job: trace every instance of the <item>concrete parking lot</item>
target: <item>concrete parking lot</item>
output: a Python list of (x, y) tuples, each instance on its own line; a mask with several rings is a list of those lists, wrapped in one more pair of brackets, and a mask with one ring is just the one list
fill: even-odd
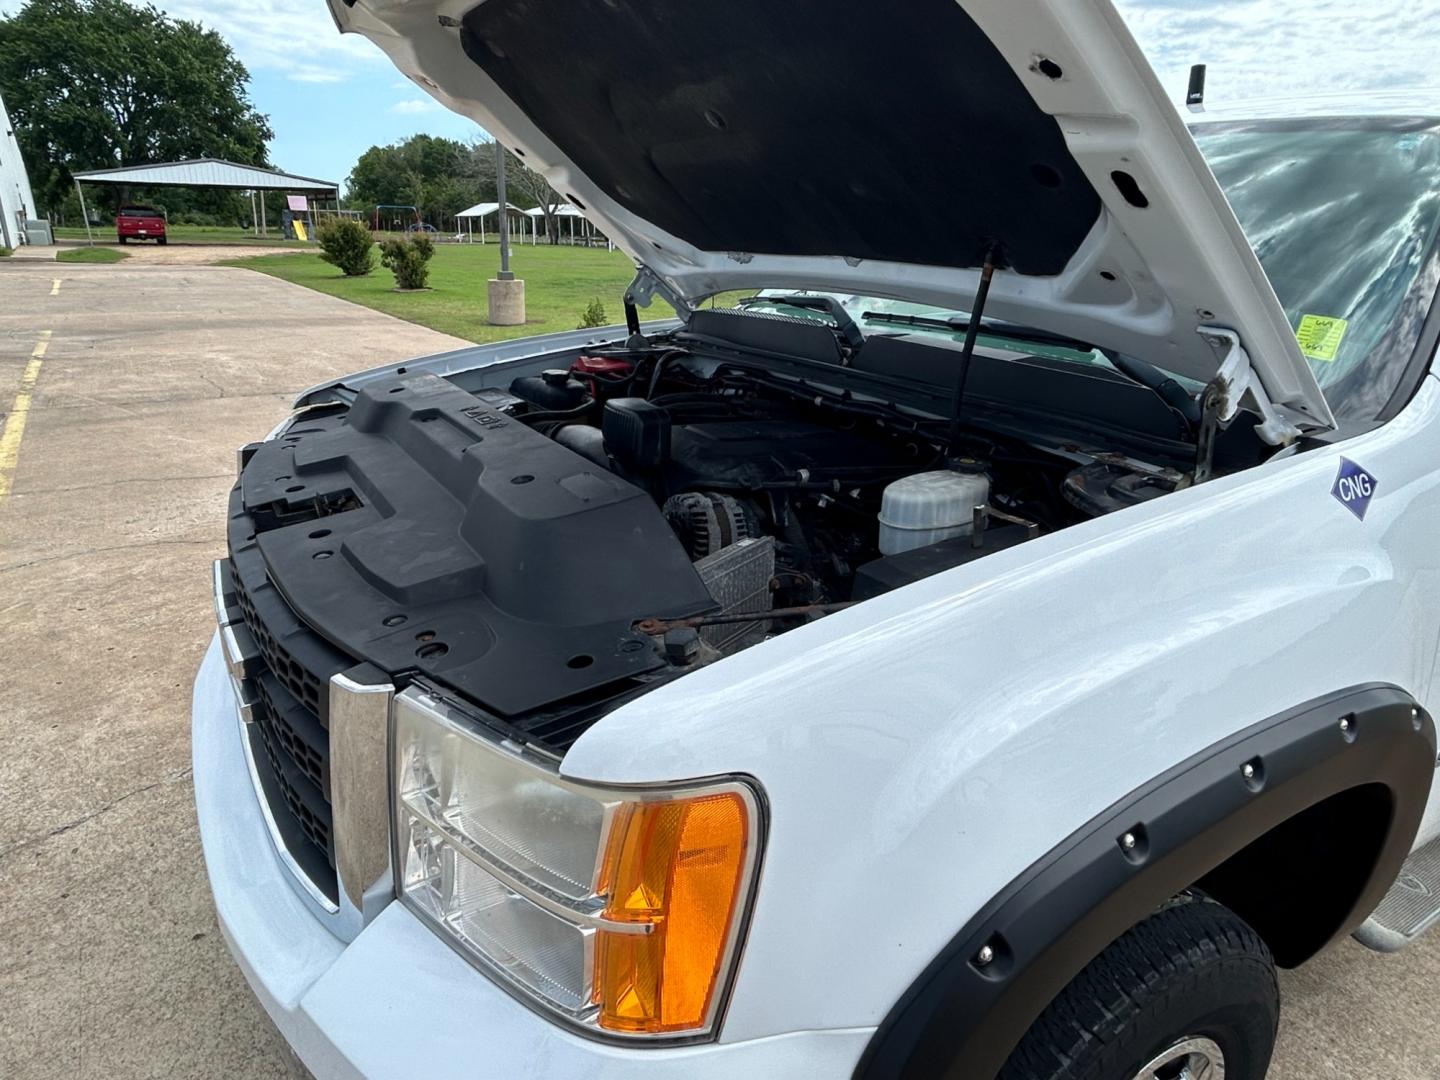
[(287, 411), (293, 392), (328, 377), (396, 358), (456, 347), (454, 339), (244, 270), (177, 266), (91, 266), (28, 262), (0, 267), (0, 410), (10, 410), (39, 345), (44, 344), (9, 495), (0, 498), (0, 1012), (0, 1077), (302, 1076), (230, 960), (215, 924), (194, 820), (189, 769), (189, 683), (212, 631), (208, 567), (221, 552), (225, 497), (234, 473), (234, 447), (266, 433)]
[[(0, 1077), (279, 1077), (304, 1075), (252, 998), (215, 925), (193, 813), (189, 761), (189, 683), (213, 629), (208, 568), (223, 549), (224, 505), (237, 445), (258, 437), (284, 415), (294, 390), (347, 371), (461, 344), (449, 337), (245, 270), (181, 265), (90, 266), (18, 261), (0, 265), (0, 411), (28, 403), (23, 438), (9, 459), (1, 445), (0, 539)], [(1281, 1046), (1271, 1075), (1279, 1080), (1432, 1079), (1440, 1075), (1440, 1028), (1433, 1019), (1440, 982), (1440, 938), (1383, 958), (1348, 941), (1299, 972), (1284, 974)]]

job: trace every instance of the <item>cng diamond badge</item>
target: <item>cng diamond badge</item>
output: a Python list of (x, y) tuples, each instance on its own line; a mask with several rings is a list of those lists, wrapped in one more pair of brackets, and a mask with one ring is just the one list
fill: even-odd
[(1378, 482), (1360, 466), (1349, 460), (1342, 457), (1340, 468), (1331, 494), (1358, 518), (1363, 521)]

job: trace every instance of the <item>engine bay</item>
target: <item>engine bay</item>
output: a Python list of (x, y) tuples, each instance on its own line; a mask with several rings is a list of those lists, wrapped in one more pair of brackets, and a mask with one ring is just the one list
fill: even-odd
[[(325, 672), (362, 659), (400, 685), (415, 677), (457, 694), (539, 748), (559, 754), (602, 714), (662, 683), (848, 607), (1096, 516), (1150, 500), (1189, 483), (1184, 419), (1150, 390), (1097, 364), (1036, 364), (1023, 353), (976, 354), (970, 392), (958, 417), (949, 410), (958, 345), (934, 336), (900, 332), (850, 340), (820, 320), (707, 309), (671, 332), (549, 352), (440, 375), (401, 366), (322, 389), (277, 437), (244, 448), (241, 478), (231, 496), (229, 547), (234, 587), (266, 625), (289, 625), (291, 640), (273, 642)], [(1220, 466), (1251, 451), (1228, 435), (1216, 443)]]
[[(639, 618), (674, 667), (701, 663), (861, 601), (1085, 519), (1159, 496), (1186, 482), (1180, 470), (1102, 451), (1045, 447), (1019, 439), (970, 430), (957, 446), (944, 418), (779, 373), (743, 353), (707, 350), (701, 342), (631, 343), (624, 348), (586, 351), (566, 366), (512, 380), (507, 389), (478, 392), (500, 410), (650, 494), (721, 609), (682, 620)], [(730, 559), (739, 569), (715, 570), (722, 556), (754, 548), (749, 560)]]

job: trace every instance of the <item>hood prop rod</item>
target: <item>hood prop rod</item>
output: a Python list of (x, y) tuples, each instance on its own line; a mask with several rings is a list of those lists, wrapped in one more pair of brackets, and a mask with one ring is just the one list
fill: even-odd
[(996, 248), (992, 246), (987, 252), (973, 306), (969, 319), (960, 358), (952, 400), (948, 443), (950, 455), (958, 455), (961, 432), (961, 412), (970, 364), (982, 320), (995, 267)]

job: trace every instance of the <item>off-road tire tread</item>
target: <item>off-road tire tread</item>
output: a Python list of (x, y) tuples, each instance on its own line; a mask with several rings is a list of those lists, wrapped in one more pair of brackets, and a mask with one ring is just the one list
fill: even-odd
[(1126, 1036), (1143, 1010), (1161, 1008), (1177, 995), (1188, 995), (1213, 981), (1234, 979), (1267, 988), (1272, 1006), (1271, 1041), (1278, 1021), (1278, 983), (1270, 950), (1251, 927), (1223, 906), (1200, 896), (1166, 907), (1127, 932), (1087, 966), (1045, 1010), (1007, 1061), (996, 1080), (1110, 1080), (1128, 1050)]

